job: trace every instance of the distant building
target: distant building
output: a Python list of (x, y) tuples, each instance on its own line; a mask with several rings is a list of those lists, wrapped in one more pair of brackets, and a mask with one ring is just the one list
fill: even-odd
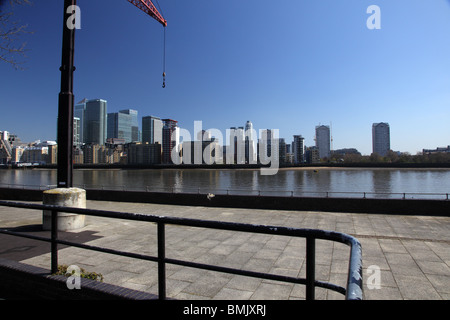
[(118, 112), (122, 114), (127, 114), (130, 118), (130, 133), (131, 137), (130, 141), (133, 142), (137, 142), (141, 141), (141, 135), (139, 130), (138, 115), (138, 111), (133, 109), (125, 109)]
[(255, 132), (251, 121), (247, 121), (245, 127), (245, 163), (247, 164), (251, 164), (256, 163), (257, 159), (257, 154), (256, 137), (254, 136)]
[(47, 164), (48, 160), (48, 146), (35, 146), (31, 147), (25, 147), (21, 158), (21, 162), (24, 163), (32, 163)]
[(151, 144), (145, 143), (147, 144), (137, 143), (133, 143), (128, 145), (128, 150), (127, 154), (128, 164), (137, 165), (146, 165), (161, 164), (161, 154), (162, 147), (160, 143)]
[(319, 150), (316, 146), (310, 146), (312, 147), (307, 147), (305, 151), (305, 162), (308, 164), (315, 164), (320, 163), (320, 159)]
[(450, 145), (445, 148), (446, 147), (439, 147), (435, 149), (423, 149), (423, 152), (421, 152), (425, 155), (426, 154), (445, 153), (450, 153)]
[(162, 164), (173, 164), (172, 157), (172, 150), (176, 147), (178, 151), (180, 140), (180, 131), (178, 127), (178, 121), (170, 119), (162, 119), (164, 125), (162, 133)]
[(319, 154), (319, 158), (322, 159), (326, 158), (328, 159), (330, 158), (330, 154), (331, 148), (330, 149), (331, 141), (330, 126), (320, 125), (318, 126), (316, 126), (315, 131), (315, 138), (316, 146), (318, 150)]
[(220, 163), (222, 162), (222, 149), (219, 143), (218, 139), (213, 138), (205, 139), (204, 137), (203, 141), (186, 141), (182, 142), (182, 163), (187, 164), (208, 164), (208, 165)]
[(287, 161), (287, 150), (286, 146), (287, 146), (284, 138), (281, 138), (277, 141), (279, 141), (279, 163), (281, 164), (285, 164)]
[(373, 149), (373, 153), (375, 153), (381, 156), (385, 157), (390, 149), (390, 128), (388, 123), (374, 123), (372, 127), (372, 135)]
[(81, 119), (77, 117), (74, 117), (73, 132), (73, 143), (74, 147), (79, 147), (82, 145), (81, 130)]
[(9, 136), (9, 132), (5, 131), (0, 131), (0, 164), (7, 164), (11, 161), (12, 153), (12, 149), (11, 144), (9, 140), (10, 134)]
[(152, 144), (158, 143), (162, 144), (162, 137), (163, 123), (161, 119), (157, 117), (151, 116), (146, 116), (142, 118), (142, 141), (145, 145), (145, 143)]
[(342, 149), (338, 149), (333, 151), (333, 154), (336, 155), (344, 156), (350, 154), (361, 155), (361, 154), (357, 149), (353, 148), (344, 148)]
[(107, 101), (100, 99), (96, 99), (94, 100), (87, 100), (85, 103), (85, 107), (83, 123), (83, 142), (87, 144), (93, 144), (104, 145), (106, 141), (107, 137)]
[(139, 139), (139, 130), (137, 124), (137, 111), (130, 109), (126, 110), (122, 110), (117, 113), (108, 113), (107, 136), (108, 139), (116, 138), (125, 140), (125, 143), (137, 142)]
[(304, 138), (300, 135), (294, 135), (294, 140), (292, 144), (293, 154), (293, 160), (294, 164), (300, 164), (304, 163)]
[(74, 107), (74, 118), (80, 119), (79, 120), (79, 129), (77, 134), (78, 134), (79, 145), (82, 145), (84, 142), (84, 134), (83, 136), (84, 130), (84, 120), (85, 116), (86, 104), (87, 99), (83, 99), (83, 100), (77, 103)]

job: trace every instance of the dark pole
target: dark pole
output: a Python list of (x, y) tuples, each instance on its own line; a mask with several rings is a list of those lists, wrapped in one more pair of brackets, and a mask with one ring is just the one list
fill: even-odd
[(61, 78), (61, 90), (59, 96), (58, 125), (58, 135), (57, 139), (58, 147), (58, 169), (57, 182), (58, 188), (71, 188), (73, 185), (73, 109), (74, 105), (73, 84), (73, 72), (75, 71), (74, 62), (75, 29), (68, 22), (74, 13), (70, 10), (68, 14), (69, 6), (76, 6), (76, 0), (64, 0), (63, 41), (62, 51)]

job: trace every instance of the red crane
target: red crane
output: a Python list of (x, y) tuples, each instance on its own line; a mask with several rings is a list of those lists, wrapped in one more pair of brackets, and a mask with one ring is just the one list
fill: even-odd
[[(167, 26), (167, 22), (160, 13), (152, 2), (151, 0), (126, 0), (131, 3), (146, 13), (160, 23), (165, 27)], [(166, 73), (165, 72), (165, 47), (166, 39), (165, 28), (164, 31), (164, 51), (163, 72), (163, 83), (162, 87), (164, 88), (166, 87), (165, 82)]]
[(128, 1), (146, 13), (159, 22), (165, 27), (167, 26), (167, 22), (159, 12), (154, 5), (151, 0), (126, 0)]

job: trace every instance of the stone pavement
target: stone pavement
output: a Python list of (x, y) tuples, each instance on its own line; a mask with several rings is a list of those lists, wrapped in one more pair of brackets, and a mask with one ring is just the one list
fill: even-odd
[[(450, 300), (450, 217), (362, 214), (217, 208), (131, 203), (88, 201), (87, 208), (200, 219), (303, 228), (332, 230), (349, 234), (356, 237), (362, 243), (364, 282), (364, 298), (368, 300), (392, 300), (417, 299)], [(305, 240), (300, 238), (244, 233), (176, 226), (166, 226), (166, 256), (172, 258), (290, 276), (305, 277)], [(305, 286), (201, 270), (167, 264), (167, 297), (183, 300), (187, 299), (282, 300), (305, 298)], [(74, 248), (62, 247), (59, 251), (59, 264), (77, 265), (89, 271), (102, 273), (105, 282), (151, 293), (158, 294), (157, 267), (155, 263)], [(156, 227), (153, 223), (87, 217), (85, 228), (73, 232), (60, 234), (61, 238), (77, 239), (83, 243), (126, 251), (157, 256)], [(349, 250), (346, 245), (317, 239), (316, 248), (316, 279), (346, 286)], [(50, 269), (50, 254), (34, 241), (28, 240), (28, 244), (13, 244), (13, 237), (1, 236), (0, 257), (16, 257), (17, 261)], [(39, 226), (42, 222), (42, 212), (0, 207), (0, 227), (39, 233)], [(316, 287), (316, 299), (344, 299), (341, 294)], [(368, 285), (377, 285), (375, 268), (380, 269), (379, 288), (370, 289)]]

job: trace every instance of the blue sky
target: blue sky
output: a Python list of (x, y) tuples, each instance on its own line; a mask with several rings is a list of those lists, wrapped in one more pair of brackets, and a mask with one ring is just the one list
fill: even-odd
[[(194, 120), (203, 121), (203, 129), (217, 128), (223, 132), (231, 126), (244, 126), (247, 120), (252, 121), (256, 129), (280, 129), (280, 136), (291, 142), (294, 134), (304, 135), (306, 145), (313, 145), (315, 125), (332, 123), (334, 149), (354, 147), (364, 154), (371, 154), (371, 128), (373, 122), (389, 122), (391, 129), (391, 146), (393, 150), (414, 153), (423, 149), (450, 145), (450, 0), (227, 0), (158, 0), (167, 21), (167, 88), (162, 90), (163, 27), (125, 0), (77, 0), (81, 9), (82, 27), (76, 34), (75, 80), (74, 87), (75, 100), (102, 98), (108, 100), (108, 113), (130, 108), (138, 110), (140, 116), (152, 115), (178, 120), (180, 126), (193, 132)], [(22, 37), (28, 48), (23, 71), (17, 71), (5, 63), (0, 63), (0, 128), (19, 135), (23, 141), (55, 140), (60, 77), (63, 0), (34, 0), (34, 5), (15, 8), (15, 19), (28, 26), (33, 33)], [(369, 30), (365, 24), (370, 15), (366, 11), (371, 4), (381, 8), (381, 30)]]

